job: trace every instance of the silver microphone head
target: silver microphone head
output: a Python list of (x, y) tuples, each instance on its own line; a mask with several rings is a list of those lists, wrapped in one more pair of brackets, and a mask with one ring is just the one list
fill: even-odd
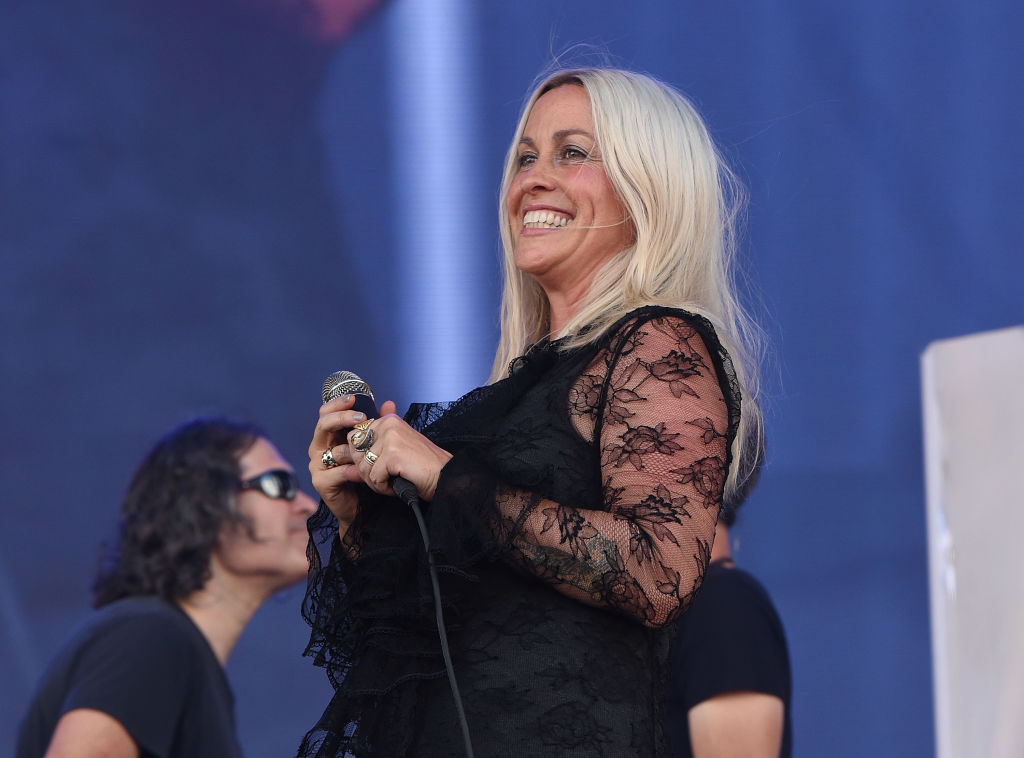
[(375, 400), (370, 386), (354, 373), (347, 371), (337, 371), (328, 376), (322, 387), (322, 398), (325, 403), (345, 394), (356, 394), (367, 395), (371, 400)]

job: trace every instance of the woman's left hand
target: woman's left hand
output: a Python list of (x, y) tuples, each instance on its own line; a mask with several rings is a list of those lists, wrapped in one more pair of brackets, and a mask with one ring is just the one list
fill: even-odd
[(353, 454), (357, 471), (365, 483), (373, 490), (388, 495), (394, 494), (389, 482), (391, 477), (400, 476), (414, 484), (421, 500), (428, 501), (433, 499), (441, 471), (452, 455), (415, 430), (395, 414), (396, 405), (389, 400), (381, 406), (381, 417), (373, 421), (367, 433), (372, 430), (372, 442), (361, 457), (353, 445), (360, 440), (356, 429), (348, 433), (349, 444), (353, 446)]

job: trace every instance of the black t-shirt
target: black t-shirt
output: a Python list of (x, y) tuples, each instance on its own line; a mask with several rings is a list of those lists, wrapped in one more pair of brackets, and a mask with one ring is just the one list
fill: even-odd
[(234, 758), (242, 755), (235, 731), (233, 698), (222, 668), (204, 636), (178, 607), (155, 597), (127, 598), (102, 608), (87, 619), (57, 655), (39, 683), (19, 730), (16, 758), (38, 758), (44, 754), (61, 715), (80, 707), (102, 711), (119, 721), (132, 736), (144, 757), (175, 758)]
[(692, 707), (715, 696), (740, 691), (765, 693), (779, 697), (784, 702), (785, 714), (781, 756), (787, 758), (791, 755), (791, 733), (790, 716), (791, 678), (787, 644), (782, 624), (767, 592), (753, 576), (742, 570), (716, 561), (709, 568), (702, 586), (692, 605), (679, 621), (671, 652), (671, 674), (667, 713), (667, 728), (670, 738), (673, 758), (692, 758), (687, 714)]

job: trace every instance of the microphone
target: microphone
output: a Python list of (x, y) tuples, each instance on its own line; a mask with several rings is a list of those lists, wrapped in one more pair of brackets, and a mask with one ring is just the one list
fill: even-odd
[[(376, 418), (378, 414), (374, 396), (368, 383), (351, 371), (336, 371), (326, 378), (322, 387), (322, 398), (324, 403), (346, 394), (353, 395), (354, 399), (353, 410), (361, 412), (368, 418)], [(418, 494), (414, 485), (406, 479), (400, 476), (392, 476), (389, 480), (390, 485), (398, 497), (409, 506), (418, 502)]]

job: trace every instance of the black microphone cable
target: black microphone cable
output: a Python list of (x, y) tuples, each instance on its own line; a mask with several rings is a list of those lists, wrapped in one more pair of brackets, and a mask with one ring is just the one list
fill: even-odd
[[(403, 477), (392, 476), (389, 483), (398, 497), (410, 507), (417, 522), (426, 554), (431, 582), (436, 622), (445, 667), (458, 717), (467, 758), (474, 758), (469, 729), (451, 658), (443, 614), (442, 601), (437, 571), (426, 525), (421, 511), (419, 497), (414, 485)], [(375, 400), (369, 385), (352, 372), (339, 371), (330, 375), (323, 384), (322, 397), (325, 403), (344, 394), (353, 394), (356, 398), (354, 408), (363, 412), (368, 417), (377, 415)]]
[(475, 758), (470, 737), (468, 723), (466, 718), (451, 659), (443, 614), (441, 597), (437, 572), (433, 554), (430, 549), (429, 535), (419, 505), (419, 499), (413, 488), (412, 500), (405, 500), (412, 510), (418, 524), (427, 556), (434, 600), (435, 614), (441, 647), (444, 661), (461, 728), (467, 758)]

